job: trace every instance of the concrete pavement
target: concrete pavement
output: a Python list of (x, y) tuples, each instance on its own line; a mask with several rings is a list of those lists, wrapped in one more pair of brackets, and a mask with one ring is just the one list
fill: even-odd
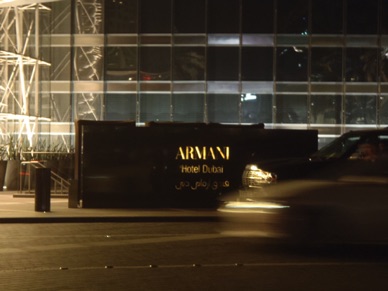
[(36, 211), (34, 195), (23, 195), (17, 192), (3, 191), (0, 194), (0, 223), (35, 223), (58, 222), (153, 222), (208, 221), (217, 221), (219, 216), (216, 210), (202, 209), (109, 209), (70, 208), (68, 206), (68, 200), (66, 196), (61, 197), (53, 196), (50, 200), (50, 212)]

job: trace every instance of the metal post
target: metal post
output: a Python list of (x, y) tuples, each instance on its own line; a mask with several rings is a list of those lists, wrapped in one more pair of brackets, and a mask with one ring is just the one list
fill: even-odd
[(36, 174), (35, 197), (35, 211), (48, 212), (50, 211), (50, 207), (51, 181), (51, 169), (49, 168), (37, 168), (36, 170)]

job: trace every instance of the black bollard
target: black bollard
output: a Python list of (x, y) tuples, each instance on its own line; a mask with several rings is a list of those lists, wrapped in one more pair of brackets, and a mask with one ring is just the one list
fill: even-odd
[(49, 212), (50, 211), (51, 177), (51, 169), (49, 168), (37, 168), (36, 171), (35, 197), (35, 211), (45, 212)]

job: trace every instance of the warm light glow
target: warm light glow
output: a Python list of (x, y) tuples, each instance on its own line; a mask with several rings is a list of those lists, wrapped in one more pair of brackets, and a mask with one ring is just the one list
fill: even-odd
[(218, 211), (223, 212), (233, 212), (237, 213), (241, 212), (245, 213), (252, 212), (256, 212), (261, 213), (270, 210), (284, 209), (289, 208), (289, 206), (271, 202), (250, 201), (246, 202), (238, 201), (230, 201), (232, 202), (227, 202), (224, 207), (218, 209)]
[(226, 207), (229, 208), (247, 208), (266, 209), (274, 209), (289, 208), (289, 206), (287, 206), (275, 203), (269, 202), (254, 202), (256, 201), (248, 202), (240, 202), (236, 201), (238, 202), (231, 202), (227, 203)]
[(265, 171), (259, 168), (256, 164), (250, 164), (246, 166), (243, 177), (243, 185), (249, 187), (255, 187), (260, 186), (264, 184), (270, 184), (276, 182), (277, 178), (278, 177), (274, 174), (270, 172)]

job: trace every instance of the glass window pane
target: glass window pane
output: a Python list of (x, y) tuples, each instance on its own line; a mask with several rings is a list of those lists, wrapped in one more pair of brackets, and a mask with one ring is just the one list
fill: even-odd
[(95, 46), (96, 47), (78, 47), (74, 48), (74, 76), (76, 80), (85, 80), (89, 81), (94, 80), (92, 81), (102, 80), (103, 71), (102, 73), (103, 65), (102, 61), (103, 57), (103, 48)]
[(377, 34), (378, 12), (378, 0), (352, 0), (347, 2), (347, 34)]
[(382, 0), (382, 7), (381, 12), (380, 10), (382, 16), (381, 19), (381, 33), (384, 34), (388, 34), (388, 0)]
[(212, 0), (208, 2), (208, 15), (207, 19), (208, 23), (208, 33), (238, 33), (240, 29), (239, 28), (239, 10), (240, 12), (239, 0), (227, 0), (229, 1), (221, 0)]
[(308, 0), (278, 0), (277, 7), (277, 33), (305, 34), (308, 32)]
[(311, 113), (310, 122), (318, 124), (341, 124), (341, 95), (311, 95)]
[(208, 119), (209, 122), (218, 123), (239, 123), (239, 111), (240, 97), (239, 95), (223, 94), (208, 94), (207, 97)]
[(104, 11), (105, 19), (105, 33), (137, 33), (137, 0), (115, 1), (117, 0), (105, 0), (105, 13)]
[(100, 34), (104, 33), (103, 19), (102, 6), (103, 0), (85, 0), (81, 1), (77, 1), (73, 2), (69, 1), (64, 2), (72, 2), (72, 9), (76, 9), (76, 12), (71, 11), (71, 17), (74, 21), (72, 26), (72, 33), (81, 34)]
[(239, 70), (239, 49), (234, 47), (209, 47), (208, 50), (207, 60), (207, 64), (208, 80), (218, 80), (229, 81), (238, 80)]
[(136, 94), (106, 94), (105, 99), (105, 120), (132, 120), (132, 121), (136, 120)]
[(205, 48), (201, 47), (174, 47), (173, 52), (174, 52), (173, 59), (173, 80), (204, 80), (205, 76)]
[[(52, 29), (50, 33), (55, 34), (70, 34), (71, 32), (71, 20), (72, 18), (70, 17), (71, 13), (71, 2), (69, 1), (56, 1), (52, 3), (46, 3), (50, 8), (51, 9), (51, 13), (52, 25), (48, 26)], [(63, 17), (63, 15), (68, 15), (68, 17)], [(44, 32), (47, 33), (49, 32)]]
[(376, 123), (376, 96), (364, 95), (365, 96), (359, 95), (347, 95), (345, 101), (346, 124), (372, 124)]
[(242, 3), (242, 33), (273, 33), (274, 31), (273, 27), (274, 17), (274, 0), (243, 0)]
[(205, 0), (196, 0), (194, 1), (174, 1), (174, 33), (206, 33), (206, 14), (205, 10), (206, 10)]
[(380, 71), (379, 73), (381, 82), (388, 82), (388, 47), (384, 47), (386, 48), (382, 48), (380, 52)]
[(312, 34), (341, 34), (343, 31), (342, 25), (343, 23), (343, 4), (341, 0), (313, 0), (312, 3)]
[(241, 67), (242, 75), (242, 80), (247, 81), (273, 81), (273, 48), (267, 47), (242, 47), (241, 57), (242, 61)]
[(204, 94), (173, 94), (173, 120), (180, 122), (204, 122)]
[(307, 58), (308, 60), (307, 48), (297, 47), (281, 47), (277, 49), (276, 76), (277, 81), (307, 81)]
[(268, 94), (261, 94), (245, 93), (247, 94), (242, 94), (241, 98), (242, 110), (242, 123), (251, 123), (255, 124), (262, 123), (272, 123), (272, 95)]
[(51, 50), (52, 55), (51, 56), (51, 67), (53, 68), (51, 74), (51, 79), (54, 80), (71, 80), (70, 72), (71, 66), (70, 67), (71, 61), (71, 56), (70, 58), (71, 52), (70, 47), (55, 47), (57, 48)]
[(171, 121), (170, 112), (170, 94), (140, 94), (140, 122), (159, 121)]
[(355, 82), (372, 82), (377, 81), (378, 77), (377, 76), (378, 69), (377, 66), (378, 60), (377, 49), (355, 48), (348, 48), (346, 51), (346, 81)]
[(140, 33), (171, 33), (171, 0), (139, 0), (140, 8)]
[(137, 80), (137, 48), (131, 47), (107, 47), (105, 57), (105, 80)]
[(386, 95), (380, 97), (380, 124), (388, 125), (388, 96)]
[(140, 47), (140, 76), (141, 80), (147, 81), (154, 80), (170, 80), (170, 47)]
[(71, 95), (67, 93), (59, 93), (57, 94), (51, 94), (52, 103), (55, 104), (56, 108), (56, 114), (50, 114), (47, 116), (51, 116), (51, 120), (55, 122), (70, 122), (74, 120), (72, 120), (71, 111), (68, 109), (72, 106)]
[(307, 123), (307, 95), (276, 95), (276, 123)]
[(342, 80), (342, 48), (318, 48), (314, 47), (316, 48), (312, 48), (311, 55), (311, 81), (329, 81), (338, 82)]
[(103, 97), (102, 94), (96, 93), (90, 93), (87, 92), (83, 93), (78, 93), (74, 94), (74, 103), (75, 113), (74, 120), (80, 119), (87, 120), (102, 120)]

